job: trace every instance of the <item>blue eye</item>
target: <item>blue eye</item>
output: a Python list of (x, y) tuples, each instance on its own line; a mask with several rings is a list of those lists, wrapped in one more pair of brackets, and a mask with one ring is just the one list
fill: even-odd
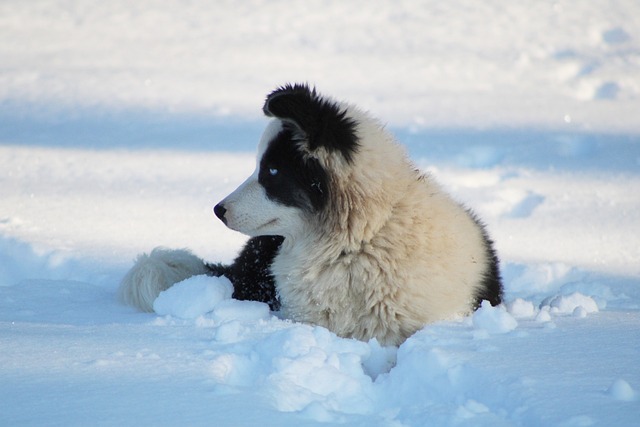
[(276, 176), (278, 173), (279, 172), (277, 168), (269, 168), (269, 174), (272, 176)]

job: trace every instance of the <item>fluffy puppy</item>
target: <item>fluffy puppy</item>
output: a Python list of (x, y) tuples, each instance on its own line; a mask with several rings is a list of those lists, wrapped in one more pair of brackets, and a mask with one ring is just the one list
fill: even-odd
[(351, 105), (334, 101), (303, 84), (280, 87), (267, 96), (263, 111), (271, 119), (259, 143), (256, 168), (250, 177), (214, 208), (215, 213), (228, 227), (252, 237), (233, 265), (207, 264), (178, 251), (175, 259), (158, 259), (172, 270), (170, 274), (151, 264), (155, 257), (141, 258), (122, 284), (124, 299), (140, 308), (149, 309), (148, 302), (177, 277), (194, 274), (226, 275), (234, 284), (236, 298), (263, 300), (292, 320), (324, 326), (341, 336), (365, 340), (376, 338), (383, 344), (397, 345), (426, 324), (470, 313), (485, 299), (495, 305), (501, 302), (502, 290), (497, 257), (485, 229), (470, 211), (453, 200), (431, 177), (420, 172), (408, 159), (404, 151), (378, 121)]

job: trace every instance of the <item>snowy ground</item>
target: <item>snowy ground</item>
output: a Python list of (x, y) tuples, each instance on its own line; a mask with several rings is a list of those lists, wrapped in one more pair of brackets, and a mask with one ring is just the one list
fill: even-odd
[[(0, 425), (253, 425), (296, 426), (334, 424), (373, 426), (504, 425), (633, 426), (640, 417), (640, 262), (640, 6), (634, 0), (575, 2), (524, 1), (509, 5), (497, 1), (405, 2), (273, 2), (42, 1), (0, 3)], [(457, 198), (475, 209), (487, 224), (502, 259), (507, 304), (497, 308), (483, 307), (473, 317), (426, 327), (397, 349), (338, 338), (324, 329), (279, 320), (262, 304), (229, 300), (225, 283), (213, 278), (194, 278), (168, 292), (156, 305), (160, 314), (139, 314), (115, 300), (118, 282), (137, 254), (157, 246), (187, 247), (208, 260), (230, 261), (245, 239), (216, 221), (210, 209), (253, 170), (253, 150), (265, 122), (259, 117), (262, 98), (275, 86), (290, 80), (315, 82), (321, 90), (358, 103), (386, 121), (420, 167), (433, 173)]]

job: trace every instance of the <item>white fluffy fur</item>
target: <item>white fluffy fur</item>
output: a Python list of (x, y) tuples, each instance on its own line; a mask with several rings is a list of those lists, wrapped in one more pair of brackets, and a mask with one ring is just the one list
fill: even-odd
[(152, 312), (154, 301), (160, 293), (177, 283), (195, 275), (206, 274), (205, 262), (186, 250), (171, 250), (163, 248), (155, 248), (149, 255), (145, 254), (139, 255), (134, 265), (124, 277), (121, 282), (119, 290), (119, 296), (122, 301), (143, 311)]
[[(492, 261), (486, 249), (482, 230), (467, 210), (453, 200), (427, 175), (421, 174), (407, 158), (404, 151), (375, 119), (348, 105), (343, 105), (349, 118), (355, 120), (359, 147), (349, 162), (338, 152), (321, 147), (311, 151), (304, 141), (297, 141), (306, 156), (316, 159), (329, 174), (329, 204), (318, 214), (280, 204), (269, 199), (258, 181), (260, 159), (270, 141), (281, 130), (282, 122), (275, 118), (265, 130), (259, 146), (256, 172), (222, 202), (227, 211), (225, 217), (229, 227), (249, 235), (283, 235), (285, 240), (271, 265), (284, 316), (294, 320), (324, 326), (341, 336), (367, 340), (373, 338), (386, 345), (399, 344), (426, 324), (468, 313), (473, 309), (476, 293)], [(188, 252), (156, 249), (148, 256), (143, 254), (121, 283), (121, 296), (124, 301), (146, 311), (152, 311), (153, 302), (159, 293), (173, 284), (193, 275), (205, 273), (204, 262)]]
[[(473, 307), (475, 293), (490, 262), (484, 246), (482, 230), (465, 208), (454, 201), (428, 176), (420, 174), (407, 158), (403, 150), (376, 120), (350, 106), (346, 106), (347, 116), (356, 119), (360, 145), (350, 164), (338, 153), (320, 148), (307, 154), (317, 159), (330, 174), (330, 204), (321, 214), (313, 215), (271, 201), (263, 193), (254, 174), (222, 203), (228, 209), (227, 218), (231, 227), (246, 234), (283, 234), (286, 238), (272, 265), (283, 314), (290, 319), (324, 326), (341, 336), (367, 340), (374, 337), (384, 344), (398, 344), (426, 324), (470, 312)], [(264, 144), (279, 126), (277, 118), (266, 130), (259, 148), (259, 156), (264, 150)]]

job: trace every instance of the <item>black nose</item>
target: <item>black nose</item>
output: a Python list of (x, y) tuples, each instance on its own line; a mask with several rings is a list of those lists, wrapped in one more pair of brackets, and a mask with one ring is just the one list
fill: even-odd
[(227, 211), (227, 209), (221, 204), (217, 204), (214, 208), (214, 212), (217, 217), (225, 223), (226, 223), (225, 214)]

